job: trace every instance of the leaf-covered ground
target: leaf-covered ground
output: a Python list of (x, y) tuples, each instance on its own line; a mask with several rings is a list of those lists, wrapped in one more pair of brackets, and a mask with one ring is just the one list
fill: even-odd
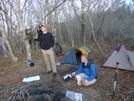
[[(38, 97), (44, 94), (47, 94), (52, 101), (63, 101), (64, 96), (65, 98), (66, 91), (71, 91), (83, 94), (83, 101), (111, 101), (113, 92), (113, 86), (115, 71), (115, 69), (105, 68), (101, 67), (105, 61), (103, 58), (99, 57), (99, 54), (92, 54), (92, 55), (95, 59), (94, 58), (94, 63), (96, 63), (98, 68), (98, 79), (96, 83), (90, 86), (86, 87), (82, 86), (78, 86), (76, 83), (76, 79), (74, 78), (64, 81), (62, 77), (66, 74), (71, 73), (77, 69), (79, 67), (75, 66), (69, 66), (65, 65), (57, 66), (57, 68), (58, 74), (56, 78), (52, 78), (52, 74), (46, 74), (46, 67), (42, 55), (37, 55), (33, 58), (36, 63), (37, 64), (33, 67), (28, 67), (24, 60), (25, 58), (26, 57), (22, 57), (18, 62), (14, 63), (11, 62), (10, 59), (6, 59), (1, 61), (0, 64), (0, 101), (8, 101), (9, 99), (13, 99), (13, 97), (17, 99), (22, 98), (26, 99), (29, 101), (34, 101), (32, 100), (34, 97)], [(115, 101), (134, 101), (134, 72), (119, 70), (117, 81), (116, 92), (114, 97)], [(23, 78), (29, 77), (31, 76), (35, 76), (38, 75), (42, 78), (38, 81), (35, 81), (30, 83), (26, 83), (22, 82)], [(63, 56), (57, 57), (59, 56), (55, 56), (56, 63), (60, 61)], [(71, 101), (72, 100), (66, 99), (67, 101)], [(20, 100), (13, 100), (16, 101), (22, 101)]]

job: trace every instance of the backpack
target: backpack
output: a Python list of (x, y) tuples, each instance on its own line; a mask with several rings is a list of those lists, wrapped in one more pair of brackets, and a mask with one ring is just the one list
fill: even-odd
[(55, 54), (61, 54), (62, 52), (62, 48), (59, 43), (55, 43), (55, 45), (54, 50)]

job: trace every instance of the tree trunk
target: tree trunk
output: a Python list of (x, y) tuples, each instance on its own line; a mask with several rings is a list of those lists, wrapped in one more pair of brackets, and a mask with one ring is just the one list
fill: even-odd
[(29, 42), (29, 40), (27, 39), (24, 40), (26, 46), (27, 58), (27, 60), (31, 61), (32, 59), (31, 54), (31, 50)]
[[(23, 10), (19, 7), (18, 10), (19, 8), (19, 16), (22, 28), (20, 31), (21, 31), (21, 33), (25, 39), (24, 38), (24, 43), (26, 48), (27, 58), (27, 60), (31, 61), (32, 60), (31, 53), (31, 48), (29, 43), (29, 39), (27, 38), (25, 30), (26, 28), (24, 21), (25, 23), (23, 15)], [(20, 2), (19, 0), (18, 5), (20, 6)]]
[(89, 18), (89, 19), (92, 31), (93, 38), (97, 46), (101, 52), (104, 57), (105, 55), (103, 51), (96, 38), (95, 33), (94, 27), (92, 21), (90, 17)]
[[(69, 24), (66, 20), (67, 31), (69, 36), (69, 40), (71, 41), (70, 45), (71, 43), (71, 47), (74, 47), (74, 38), (73, 31), (73, 27), (71, 30)], [(72, 25), (71, 24), (71, 26), (72, 26)]]
[(86, 42), (86, 26), (84, 22), (80, 25), (82, 26), (82, 30), (83, 40), (83, 46)]
[(0, 30), (3, 37), (4, 38), (7, 45), (8, 49), (9, 52), (8, 52), (11, 57), (11, 59), (15, 62), (19, 61), (18, 60), (18, 58), (14, 56), (13, 51), (12, 53), (12, 49), (10, 43), (3, 30), (2, 26), (0, 26)]
[(81, 25), (81, 32), (83, 37), (82, 41), (83, 39), (83, 46), (86, 42), (86, 30), (85, 17), (85, 11), (84, 13), (85, 5), (83, 3), (83, 1), (81, 0), (81, 19), (77, 13), (77, 9), (76, 11), (75, 7), (73, 3), (75, 2), (72, 0), (72, 6), (75, 14)]

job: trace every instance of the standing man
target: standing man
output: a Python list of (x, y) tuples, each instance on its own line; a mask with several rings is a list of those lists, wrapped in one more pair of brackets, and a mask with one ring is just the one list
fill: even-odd
[(81, 62), (79, 69), (71, 74), (73, 75), (71, 76), (76, 76), (78, 86), (79, 85), (88, 86), (94, 84), (96, 82), (97, 78), (97, 76), (96, 65), (90, 61), (88, 61), (88, 55), (84, 54), (82, 55), (81, 56), (81, 60), (82, 64)]
[(42, 33), (39, 37), (40, 43), (40, 47), (43, 54), (44, 58), (47, 68), (47, 72), (49, 75), (52, 71), (53, 74), (53, 77), (55, 77), (57, 73), (56, 66), (54, 58), (54, 50), (53, 52), (54, 40), (53, 35), (51, 33), (47, 32), (46, 27), (45, 25), (42, 25), (40, 26)]

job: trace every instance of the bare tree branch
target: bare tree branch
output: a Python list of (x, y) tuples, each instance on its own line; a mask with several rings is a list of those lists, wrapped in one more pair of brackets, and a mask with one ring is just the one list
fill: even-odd
[(42, 18), (40, 22), (35, 28), (36, 28), (41, 24), (44, 19), (53, 12), (59, 7), (66, 2), (66, 0), (62, 0), (64, 1), (55, 7), (50, 11), (49, 12), (49, 13), (44, 16), (44, 18)]

